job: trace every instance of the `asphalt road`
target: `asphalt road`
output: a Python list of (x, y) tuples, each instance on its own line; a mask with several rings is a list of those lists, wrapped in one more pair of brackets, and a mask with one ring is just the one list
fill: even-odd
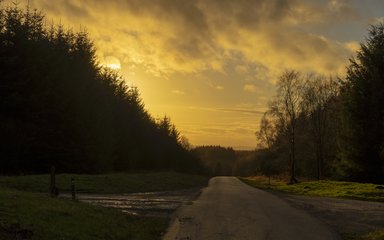
[(231, 239), (242, 240), (322, 240), (340, 239), (338, 235), (331, 230), (323, 223), (304, 212), (291, 207), (286, 202), (271, 194), (261, 190), (248, 186), (236, 178), (232, 177), (216, 177), (211, 179), (208, 187), (204, 189), (199, 197), (193, 204), (184, 206), (179, 209), (173, 222), (164, 237), (164, 240), (227, 240)]

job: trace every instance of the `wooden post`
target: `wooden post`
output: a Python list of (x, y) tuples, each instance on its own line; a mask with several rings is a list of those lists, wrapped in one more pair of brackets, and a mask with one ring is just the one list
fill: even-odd
[(55, 177), (55, 167), (53, 166), (51, 166), (50, 179), (50, 196), (52, 197), (56, 197), (56, 192)]
[(268, 184), (271, 185), (271, 175), (268, 175)]
[(75, 185), (75, 181), (73, 177), (71, 179), (71, 188), (72, 196), (72, 200), (76, 200), (76, 196)]

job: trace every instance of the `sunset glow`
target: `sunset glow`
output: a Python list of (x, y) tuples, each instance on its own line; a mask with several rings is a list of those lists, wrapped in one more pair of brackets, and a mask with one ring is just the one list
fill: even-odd
[(106, 67), (110, 68), (114, 70), (119, 70), (121, 68), (120, 64), (115, 63), (113, 64), (106, 64)]
[[(122, 76), (138, 88), (146, 108), (156, 119), (167, 115), (182, 133), (194, 145), (215, 145), (232, 146), (238, 149), (253, 149), (256, 145), (256, 139), (254, 134), (258, 129), (260, 119), (275, 91), (274, 85), (278, 75), (287, 68), (292, 68), (305, 73), (315, 72), (327, 75), (343, 76), (348, 60), (359, 47), (359, 42), (363, 41), (368, 27), (383, 18), (384, 2), (380, 0), (358, 1), (334, 0), (330, 1), (316, 0), (279, 1), (275, 0), (224, 1), (220, 0), (162, 0), (158, 1), (144, 0), (91, 0), (87, 1), (77, 0), (30, 0), (31, 7), (44, 10), (48, 22), (62, 23), (66, 28), (87, 29), (97, 49), (98, 60), (100, 64), (119, 71)], [(28, 1), (19, 1), (22, 8)], [(1, 4), (11, 4), (11, 0), (7, 0)]]
[(102, 64), (108, 68), (115, 70), (120, 70), (121, 68), (121, 64), (119, 59), (113, 56), (106, 56), (104, 60), (104, 64)]

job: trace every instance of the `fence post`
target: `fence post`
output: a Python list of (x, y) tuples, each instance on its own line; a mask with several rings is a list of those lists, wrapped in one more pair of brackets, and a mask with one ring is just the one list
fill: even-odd
[(51, 166), (50, 177), (50, 196), (52, 197), (56, 197), (56, 192), (55, 177), (55, 167), (53, 166)]
[(71, 188), (72, 196), (72, 200), (76, 200), (76, 196), (75, 183), (74, 177), (72, 177), (71, 180)]

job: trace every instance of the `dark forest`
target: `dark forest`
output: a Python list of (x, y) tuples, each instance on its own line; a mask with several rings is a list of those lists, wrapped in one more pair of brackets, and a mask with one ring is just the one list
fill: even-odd
[(203, 169), (199, 165), (198, 159), (182, 146), (179, 133), (168, 117), (158, 120), (154, 119), (146, 110), (137, 88), (127, 86), (122, 78), (118, 73), (100, 66), (95, 55), (95, 47), (85, 31), (79, 32), (64, 29), (63, 25), (46, 27), (44, 23), (44, 16), (38, 11), (23, 11), (14, 6), (0, 10), (0, 137), (0, 145), (1, 159), (0, 172), (4, 174), (39, 173), (48, 172), (51, 166), (55, 166), (58, 172), (100, 173), (105, 172), (140, 170), (175, 170), (187, 172), (199, 172)]

